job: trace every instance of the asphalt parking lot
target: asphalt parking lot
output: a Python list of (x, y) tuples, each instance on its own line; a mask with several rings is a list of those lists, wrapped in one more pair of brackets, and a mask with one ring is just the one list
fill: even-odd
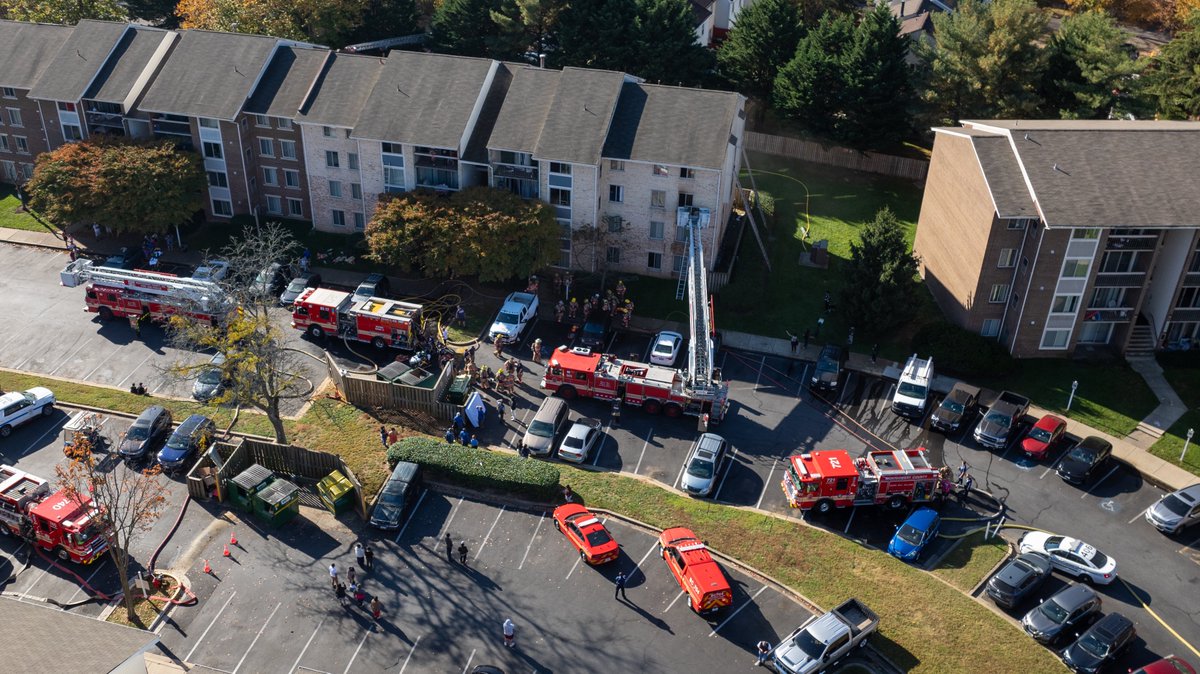
[[(239, 544), (230, 560), (219, 558), (225, 535), (216, 536), (202, 554), (214, 555), (214, 576), (193, 576), (194, 588), (205, 599), (199, 608), (175, 611), (162, 633), (163, 645), (179, 658), (219, 671), (349, 672), (354, 671), (455, 672), (490, 663), (507, 671), (564, 672), (659, 671), (727, 671), (753, 664), (753, 646), (760, 638), (775, 641), (809, 616), (802, 606), (764, 581), (724, 565), (734, 591), (734, 606), (709, 620), (693, 614), (658, 553), (653, 534), (609, 518), (607, 526), (623, 548), (620, 560), (597, 568), (586, 566), (544, 513), (497, 506), (425, 490), (401, 531), (387, 536), (359, 529), (351, 516), (336, 520), (324, 511), (303, 509), (301, 516), (268, 535), (256, 525), (239, 524)], [(375, 549), (375, 569), (362, 573), (367, 593), (379, 596), (385, 608), (380, 631), (374, 631), (364, 609), (340, 607), (329, 587), (328, 565), (335, 561), (343, 571), (354, 562), (352, 547), (361, 534)], [(468, 564), (447, 560), (441, 537), (446, 533), (468, 544)], [(627, 603), (612, 599), (612, 579), (620, 568), (630, 575)], [(516, 648), (509, 650), (502, 644), (501, 623), (508, 617), (516, 624)]]

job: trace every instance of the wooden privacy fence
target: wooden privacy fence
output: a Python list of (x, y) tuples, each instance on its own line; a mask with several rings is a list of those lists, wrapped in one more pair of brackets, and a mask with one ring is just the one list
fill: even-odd
[(401, 383), (394, 383), (381, 380), (373, 373), (368, 374), (344, 370), (326, 353), (328, 370), (331, 378), (344, 399), (357, 407), (371, 407), (385, 409), (403, 409), (423, 412), (439, 420), (451, 421), (461, 407), (455, 404), (442, 401), (446, 390), (453, 380), (456, 370), (454, 361), (446, 364), (431, 388), (413, 386)]
[(854, 150), (838, 146), (826, 146), (815, 142), (754, 132), (747, 132), (744, 146), (746, 150), (787, 157), (809, 162), (909, 179), (923, 182), (928, 174), (929, 162), (924, 160)]

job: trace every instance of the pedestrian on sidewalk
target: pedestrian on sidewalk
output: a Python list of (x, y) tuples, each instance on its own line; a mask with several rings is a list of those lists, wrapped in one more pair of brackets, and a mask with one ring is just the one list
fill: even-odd
[(968, 463), (964, 460), (963, 460), (957, 470), (957, 477), (956, 484), (961, 485), (969, 469)]
[(347, 606), (347, 597), (346, 586), (341, 583), (337, 583), (335, 590), (335, 594), (339, 604), (344, 607)]
[(799, 344), (799, 340), (798, 336), (787, 331), (784, 332), (789, 335), (790, 341), (791, 354), (796, 354)]
[(767, 660), (771, 651), (771, 644), (765, 640), (761, 640), (756, 644), (757, 656), (757, 660), (754, 666), (762, 666)]
[(614, 594), (614, 600), (616, 600), (619, 594), (621, 599), (628, 601), (625, 592), (628, 576), (623, 571), (618, 573), (614, 580), (615, 585)]
[(354, 566), (349, 566), (347, 569), (347, 581), (351, 583), (356, 582), (356, 570)]
[(810, 335), (810, 329), (806, 328), (803, 334), (803, 347), (806, 351), (809, 345)]
[(871, 363), (876, 365), (879, 348), (878, 342), (872, 345), (871, 354)]
[(387, 442), (388, 438), (388, 434), (387, 429), (382, 424), (379, 429), (379, 434), (381, 439), (381, 443), (386, 450), (388, 444)]
[(464, 565), (467, 565), (468, 549), (465, 540), (461, 540), (458, 547), (459, 557), (459, 562)]
[(505, 404), (503, 398), (497, 397), (496, 403), (497, 415), (501, 422), (504, 422)]
[(387, 438), (387, 444), (389, 447), (399, 441), (397, 430), (394, 427), (389, 430)]
[(515, 625), (511, 619), (507, 618), (503, 624), (503, 637), (505, 646), (511, 648), (515, 646)]
[(365, 558), (365, 551), (362, 542), (356, 542), (354, 549), (356, 560), (360, 568), (366, 569)]
[(377, 596), (373, 596), (369, 604), (369, 608), (371, 613), (373, 624), (373, 629), (377, 631), (379, 630), (379, 622), (382, 612), (382, 605)]
[(854, 342), (855, 332), (855, 328), (852, 326), (849, 330), (847, 341), (847, 346), (852, 346)]
[(450, 534), (447, 532), (444, 537), (444, 540), (446, 552), (446, 556), (448, 561), (453, 561), (453, 555), (452, 557), (453, 547), (452, 540)]
[(350, 594), (358, 607), (362, 608), (365, 597), (365, 593), (361, 585), (356, 583), (352, 583), (349, 588)]
[(331, 587), (336, 590), (338, 583), (338, 571), (336, 563), (331, 563), (329, 569), (329, 574), (331, 581)]
[(973, 477), (970, 473), (967, 473), (961, 489), (958, 495), (960, 502), (969, 495), (972, 490), (975, 481)]
[(366, 565), (366, 569), (373, 570), (374, 562), (374, 553), (372, 549), (369, 544), (364, 546), (364, 554)]

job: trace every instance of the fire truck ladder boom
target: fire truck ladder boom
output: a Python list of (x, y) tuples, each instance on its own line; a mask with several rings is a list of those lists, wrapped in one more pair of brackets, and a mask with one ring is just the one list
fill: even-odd
[(126, 287), (143, 294), (181, 297), (201, 301), (223, 297), (223, 293), (216, 284), (207, 281), (145, 271), (96, 266), (91, 260), (79, 259), (69, 264), (60, 274), (60, 283), (66, 287), (75, 287), (86, 282), (97, 282)]
[(711, 394), (715, 389), (712, 374), (712, 362), (713, 342), (710, 330), (710, 318), (707, 287), (707, 278), (701, 231), (709, 225), (710, 217), (709, 210), (693, 207), (680, 207), (677, 211), (677, 225), (688, 229), (688, 256), (686, 268), (681, 278), (676, 298), (681, 299), (686, 284), (689, 306), (690, 347), (687, 376), (689, 386), (698, 393)]

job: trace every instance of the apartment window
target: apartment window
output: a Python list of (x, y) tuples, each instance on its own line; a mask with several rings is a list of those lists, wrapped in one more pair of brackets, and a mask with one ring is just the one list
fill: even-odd
[(223, 158), (222, 146), (218, 143), (205, 141), (203, 144), (203, 153), (206, 158), (219, 159)]
[(34, 170), (34, 165), (31, 163), (20, 164), (21, 168), (21, 172), (23, 176), (26, 180), (32, 179)]
[(348, 168), (352, 170), (359, 170), (359, 158), (357, 153), (348, 153)]
[(338, 151), (328, 150), (325, 152), (327, 168), (338, 168), (340, 165)]
[(694, 199), (694, 195), (690, 193), (680, 192), (678, 196), (678, 207), (692, 207)]
[(302, 200), (295, 198), (288, 198), (287, 201), (290, 215), (299, 217), (303, 215)]
[(556, 162), (550, 162), (549, 168), (550, 172), (563, 175), (571, 175), (571, 165), (566, 163)]
[(1067, 347), (1070, 333), (1070, 329), (1060, 329), (1058, 330), (1046, 330), (1043, 335), (1041, 346), (1042, 349), (1063, 349)]
[(262, 157), (274, 157), (274, 147), (272, 139), (267, 138), (259, 138), (259, 155)]
[(1192, 262), (1188, 269), (1188, 273), (1193, 273), (1200, 272), (1200, 251), (1197, 251), (1193, 258)]
[(620, 254), (621, 250), (619, 247), (609, 246), (606, 252), (606, 261), (610, 264), (620, 264)]
[(285, 118), (277, 118), (277, 125), (279, 129), (286, 130), (291, 130), (293, 126), (292, 120)]
[(212, 202), (212, 208), (214, 215), (219, 216), (228, 217), (232, 216), (232, 204), (227, 200), (222, 200), (214, 199)]
[(1095, 289), (1089, 306), (1093, 308), (1119, 308), (1124, 306), (1126, 288), (1103, 287)]
[(282, 206), (282, 200), (280, 196), (268, 195), (266, 198), (268, 212), (272, 214), (282, 214), (283, 211)]
[(677, 274), (682, 274), (686, 271), (687, 258), (682, 255), (673, 255), (673, 272)]
[(666, 192), (662, 190), (651, 190), (651, 206), (654, 208), (665, 208)]
[(677, 225), (675, 231), (675, 242), (680, 243), (685, 243), (688, 241), (689, 231), (687, 227)]
[(649, 228), (649, 238), (652, 240), (662, 240), (664, 237), (664, 222), (652, 221), (651, 220)]
[(300, 184), (299, 176), (299, 172), (295, 170), (286, 169), (283, 171), (285, 180), (285, 186), (289, 188), (299, 188)]
[(1007, 299), (1009, 291), (1009, 284), (994, 284), (991, 288), (989, 296), (989, 303), (1003, 303)]
[(648, 252), (647, 267), (652, 270), (661, 270), (662, 266), (662, 254), (657, 252)]
[(255, 114), (254, 117), (256, 126), (270, 128), (270, 120), (268, 116), (259, 114)]
[(623, 187), (618, 185), (610, 185), (609, 192), (609, 201), (617, 203), (623, 202)]
[(80, 125), (70, 124), (63, 124), (62, 127), (64, 139), (65, 141), (70, 142), (78, 141), (82, 140), (82, 131)]
[(569, 207), (571, 204), (571, 191), (569, 190), (556, 188), (551, 188), (549, 194), (549, 200), (552, 205)]
[(278, 184), (278, 170), (273, 167), (263, 167), (264, 177), (264, 185), (274, 186)]
[(682, 167), (679, 171), (679, 177), (683, 179), (695, 179), (695, 173), (693, 169)]
[(9, 152), (9, 143), (7, 135), (0, 135), (0, 151)]
[(280, 156), (285, 159), (289, 159), (293, 160), (296, 159), (296, 147), (294, 141), (286, 140), (280, 140)]
[(668, 166), (655, 164), (653, 167), (653, 174), (656, 176), (667, 177), (670, 173)]
[(1099, 238), (1101, 229), (1097, 228), (1077, 228), (1072, 230), (1071, 238), (1079, 240), (1094, 240)]
[(198, 125), (203, 128), (218, 129), (219, 127), (219, 123), (216, 119), (208, 118), (198, 118)]
[(2, 91), (4, 98), (12, 99), (16, 99), (15, 89), (11, 87), (3, 87)]
[(994, 337), (999, 335), (1000, 326), (1001, 322), (1000, 319), (985, 319), (982, 324), (980, 332), (980, 335), (984, 337)]
[(358, 200), (362, 200), (362, 191), (360, 183), (350, 183), (351, 193), (351, 198)]
[(1013, 248), (1005, 248), (1000, 251), (998, 267), (1003, 268), (1010, 268), (1015, 266), (1017, 255), (1017, 249)]
[(0, 178), (3, 178), (11, 182), (16, 182), (17, 178), (17, 174), (14, 161), (0, 161)]
[(342, 191), (341, 182), (336, 180), (329, 180), (329, 192), (331, 197), (338, 198), (342, 198)]
[(1113, 251), (1104, 254), (1101, 261), (1099, 271), (1102, 273), (1127, 273), (1135, 271), (1135, 267), (1137, 256), (1137, 252), (1133, 251)]
[(1018, 218), (1016, 219), (1011, 219), (1007, 220), (1007, 228), (1011, 230), (1025, 230), (1031, 221), (1031, 219), (1025, 218)]
[(333, 137), (333, 129), (329, 126), (322, 126), (322, 132), (324, 137)]
[(21, 112), (18, 108), (8, 108), (8, 115), (10, 124), (15, 127), (22, 127), (23, 124)]
[(1061, 276), (1064, 278), (1087, 278), (1089, 271), (1089, 261), (1085, 259), (1069, 259), (1064, 262), (1063, 270)]
[(1194, 287), (1184, 287), (1181, 291), (1178, 300), (1176, 304), (1176, 308), (1195, 308), (1200, 307), (1200, 288)]
[(1052, 302), (1051, 313), (1063, 313), (1072, 314), (1077, 311), (1080, 296), (1076, 295), (1056, 295)]
[(227, 188), (228, 186), (227, 174), (222, 171), (207, 171), (208, 183), (211, 187)]
[(621, 217), (617, 216), (605, 217), (608, 225), (608, 232), (613, 233), (619, 233), (622, 231), (623, 221)]
[(76, 104), (69, 102), (58, 102), (57, 107), (59, 110), (72, 113), (76, 112)]
[(354, 218), (354, 228), (360, 231), (365, 229), (365, 217), (364, 213), (360, 212), (356, 212), (353, 214)]
[(14, 141), (16, 146), (16, 152), (23, 154), (28, 154), (29, 151), (28, 147), (27, 138), (22, 136), (13, 136)]
[(610, 170), (615, 171), (625, 171), (625, 162), (620, 160), (610, 160)]
[(345, 215), (344, 211), (335, 209), (331, 211), (332, 223), (334, 226), (343, 227), (345, 226)]

